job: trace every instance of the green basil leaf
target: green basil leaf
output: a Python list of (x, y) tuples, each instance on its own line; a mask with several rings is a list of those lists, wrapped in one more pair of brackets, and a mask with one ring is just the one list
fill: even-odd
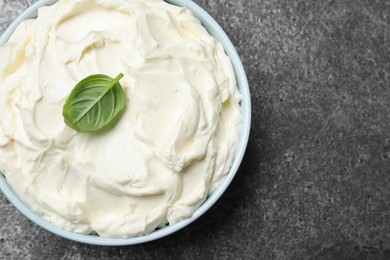
[(125, 94), (119, 81), (123, 76), (122, 72), (114, 79), (108, 76), (100, 74), (92, 75), (84, 79), (77, 84), (71, 92), (64, 105), (63, 112), (64, 122), (73, 129), (79, 132), (92, 132), (100, 130), (115, 120), (125, 108), (126, 104), (126, 99)]

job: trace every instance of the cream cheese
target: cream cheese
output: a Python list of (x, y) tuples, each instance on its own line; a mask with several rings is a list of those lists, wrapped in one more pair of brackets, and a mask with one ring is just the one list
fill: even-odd
[[(240, 134), (241, 114), (239, 105), (241, 98), (237, 88), (232, 65), (221, 44), (214, 39), (188, 9), (171, 5), (161, 0), (61, 0), (52, 6), (40, 8), (37, 19), (24, 21), (16, 30), (6, 45), (0, 47), (0, 162), (0, 168), (11, 185), (21, 197), (47, 220), (67, 230), (86, 234), (95, 233), (108, 237), (129, 237), (143, 235), (167, 224), (173, 224), (190, 217), (193, 213), (217, 187), (231, 166)], [(77, 133), (63, 123), (62, 108), (72, 88), (83, 78), (98, 73), (114, 77), (121, 72), (126, 76), (120, 81), (125, 91), (128, 105), (125, 113), (114, 127), (105, 132), (92, 134)]]

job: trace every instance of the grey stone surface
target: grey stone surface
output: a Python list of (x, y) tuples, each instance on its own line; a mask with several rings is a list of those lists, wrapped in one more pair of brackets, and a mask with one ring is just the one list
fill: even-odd
[[(237, 48), (246, 69), (252, 93), (253, 109), (253, 124), (248, 150), (239, 173), (223, 197), (209, 212), (187, 228), (168, 237), (148, 244), (128, 247), (99, 247), (80, 244), (60, 238), (37, 227), (23, 216), (0, 194), (0, 259), (390, 259), (390, 1), (382, 0), (213, 0), (197, 0), (224, 28)], [(0, 0), (0, 32), (32, 1)]]

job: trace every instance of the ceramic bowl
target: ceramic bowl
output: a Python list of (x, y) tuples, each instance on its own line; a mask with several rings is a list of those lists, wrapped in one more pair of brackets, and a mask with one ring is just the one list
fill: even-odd
[[(242, 129), (237, 151), (233, 163), (229, 172), (219, 186), (195, 212), (191, 218), (182, 221), (175, 224), (158, 229), (151, 233), (138, 237), (124, 239), (100, 237), (101, 236), (79, 234), (67, 231), (45, 220), (25, 203), (19, 197), (8, 183), (2, 173), (0, 175), (0, 188), (3, 193), (14, 206), (28, 218), (36, 224), (49, 231), (60, 236), (71, 240), (89, 244), (112, 246), (133, 245), (147, 242), (161, 238), (173, 233), (185, 227), (197, 219), (213, 206), (222, 195), (232, 181), (238, 170), (245, 152), (249, 136), (251, 117), (251, 108), (249, 87), (244, 69), (239, 57), (233, 45), (223, 30), (211, 16), (194, 2), (190, 0), (170, 0), (166, 2), (190, 9), (212, 36), (222, 43), (226, 52), (230, 58), (234, 67), (239, 89), (242, 96), (241, 108), (242, 114)], [(55, 4), (56, 0), (39, 0), (22, 13), (7, 29), (0, 38), (0, 46), (7, 42), (15, 29), (24, 19), (36, 18), (38, 9), (42, 6)]]

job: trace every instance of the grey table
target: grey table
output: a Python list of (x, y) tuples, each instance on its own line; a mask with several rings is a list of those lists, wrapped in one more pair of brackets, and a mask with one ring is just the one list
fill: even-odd
[[(390, 259), (390, 1), (372, 0), (213, 0), (195, 0), (217, 19), (235, 44), (246, 69), (252, 93), (253, 109), (253, 122), (251, 136), (246, 156), (236, 178), (220, 201), (204, 216), (187, 228), (168, 237), (148, 244), (121, 248), (89, 246), (68, 241), (45, 231), (33, 224), (23, 216), (0, 194), (0, 259), (231, 259)], [(0, 33), (33, 0), (0, 0)]]

